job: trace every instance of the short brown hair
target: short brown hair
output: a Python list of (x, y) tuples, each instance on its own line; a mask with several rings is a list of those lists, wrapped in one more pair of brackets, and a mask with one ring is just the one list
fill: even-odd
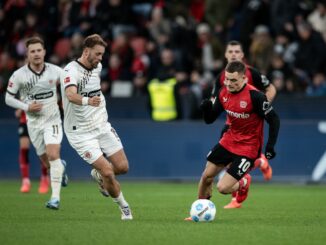
[(225, 67), (226, 72), (231, 73), (237, 72), (241, 74), (245, 74), (245, 72), (246, 68), (244, 63), (240, 61), (232, 61), (227, 64), (226, 69)]
[(29, 45), (39, 43), (41, 44), (44, 49), (44, 46), (45, 48), (43, 39), (39, 38), (41, 37), (35, 36), (33, 37), (32, 37), (26, 40), (25, 43), (26, 48), (30, 47), (29, 46)]
[(228, 42), (226, 46), (226, 47), (229, 46), (240, 46), (242, 52), (243, 50), (243, 48), (242, 43), (236, 40), (232, 40)]
[(92, 48), (96, 45), (100, 45), (104, 47), (107, 47), (107, 43), (103, 40), (101, 36), (97, 34), (92, 34), (94, 35), (87, 36), (84, 41), (83, 44), (83, 51), (86, 48)]

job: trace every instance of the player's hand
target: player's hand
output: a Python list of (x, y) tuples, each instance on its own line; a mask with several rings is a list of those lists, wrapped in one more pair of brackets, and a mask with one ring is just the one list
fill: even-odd
[(93, 96), (95, 97), (90, 97), (88, 103), (88, 104), (92, 106), (97, 107), (100, 105), (101, 101), (101, 100), (100, 96)]
[(276, 153), (273, 146), (266, 145), (265, 151), (265, 155), (267, 159), (273, 159), (276, 155)]
[(17, 109), (16, 111), (15, 109), (15, 116), (16, 118), (20, 118), (21, 114), (22, 114), (22, 110), (21, 109)]
[(41, 103), (37, 103), (35, 100), (33, 103), (29, 104), (28, 111), (29, 112), (40, 112), (42, 109), (43, 105)]
[(200, 109), (203, 111), (204, 111), (212, 109), (212, 101), (208, 99), (204, 99), (201, 103), (200, 105)]

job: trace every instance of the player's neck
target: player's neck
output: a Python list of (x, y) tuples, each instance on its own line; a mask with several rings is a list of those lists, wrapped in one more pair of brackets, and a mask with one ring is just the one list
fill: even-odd
[(44, 67), (45, 64), (43, 63), (35, 65), (36, 64), (29, 63), (30, 70), (31, 68), (34, 72), (39, 73), (43, 71)]
[(78, 59), (76, 60), (86, 68), (88, 69), (92, 69), (91, 65), (89, 63), (85, 57), (82, 56)]

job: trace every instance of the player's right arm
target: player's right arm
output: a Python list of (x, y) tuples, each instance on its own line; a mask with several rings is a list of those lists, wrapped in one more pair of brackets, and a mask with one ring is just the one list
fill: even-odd
[(62, 81), (62, 85), (64, 89), (65, 94), (67, 98), (70, 102), (75, 104), (77, 105), (86, 106), (90, 105), (91, 106), (97, 107), (99, 106), (101, 102), (101, 98), (99, 96), (89, 97), (85, 97), (79, 94), (78, 95), (77, 86), (77, 78), (76, 80), (77, 75), (77, 71), (74, 69), (70, 67), (65, 69), (65, 73), (63, 75)]
[(203, 100), (200, 106), (200, 107), (203, 112), (204, 121), (208, 124), (209, 124), (213, 123), (224, 110), (224, 109), (219, 99), (219, 93), (214, 97), (210, 99), (207, 99)]
[(5, 103), (9, 106), (14, 108), (23, 110), (27, 112), (37, 112), (41, 111), (42, 107), (42, 104), (34, 102), (30, 104), (25, 103), (16, 98), (16, 94), (18, 93), (20, 86), (19, 79), (17, 79), (17, 74), (14, 73), (10, 78), (8, 84), (7, 90), (5, 98)]

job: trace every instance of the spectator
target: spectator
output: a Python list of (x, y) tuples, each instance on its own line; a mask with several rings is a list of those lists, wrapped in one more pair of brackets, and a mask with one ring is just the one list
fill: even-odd
[(308, 22), (309, 22), (314, 30), (320, 32), (322, 35), (325, 42), (326, 42), (326, 2), (322, 0), (317, 1), (317, 5), (313, 12), (307, 17)]
[(270, 57), (272, 56), (273, 50), (273, 42), (268, 30), (267, 26), (262, 25), (258, 25), (255, 29), (250, 47), (250, 63), (261, 71), (262, 74), (266, 74), (268, 68), (270, 64)]

